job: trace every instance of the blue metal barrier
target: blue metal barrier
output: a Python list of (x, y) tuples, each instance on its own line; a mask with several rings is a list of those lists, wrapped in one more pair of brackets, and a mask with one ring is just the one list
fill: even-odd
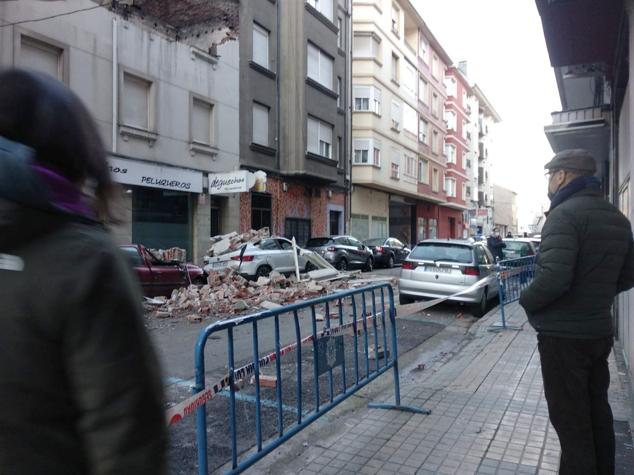
[[(214, 333), (225, 332), (227, 347), (228, 375), (212, 387), (213, 395), (223, 391), (229, 391), (229, 433), (231, 448), (231, 473), (242, 472), (338, 404), (387, 371), (393, 369), (395, 397), (395, 404), (368, 404), (372, 408), (395, 409), (416, 413), (429, 414), (430, 410), (401, 405), (398, 362), (396, 318), (393, 290), (389, 284), (383, 283), (352, 290), (348, 290), (290, 305), (212, 324), (201, 332), (195, 350), (196, 385), (192, 388), (195, 395), (211, 389), (205, 386), (205, 367), (204, 352), (207, 341)], [(255, 391), (255, 414), (254, 422), (255, 447), (240, 460), (237, 439), (236, 396), (240, 383), (252, 375)], [(269, 401), (267, 408), (276, 407), (276, 422), (275, 437), (263, 442), (261, 369), (270, 364), (275, 364), (275, 401)], [(207, 403), (197, 408), (197, 431), (199, 474), (208, 474), (207, 429)], [(236, 356), (235, 333), (239, 327), (250, 327), (252, 341), (249, 362), (236, 369)], [(262, 356), (260, 351), (263, 332), (258, 333), (259, 324), (263, 326), (272, 320), (274, 326), (272, 351)], [(294, 390), (282, 370), (282, 356), (296, 351)], [(282, 403), (284, 396), (295, 399), (294, 420), (285, 422), (284, 411), (289, 412), (289, 404)], [(317, 309), (325, 309), (323, 328), (318, 330)], [(311, 374), (302, 371), (302, 365), (309, 365), (312, 356), (312, 377), (307, 385), (304, 380)], [(290, 333), (291, 342), (282, 347), (281, 328)], [(309, 390), (315, 398), (303, 397), (303, 392)], [(313, 351), (302, 353), (302, 346), (310, 346)], [(302, 316), (305, 322), (306, 336), (302, 336)], [(336, 370), (339, 381), (335, 386), (333, 375)], [(352, 361), (346, 353), (347, 348), (353, 352)], [(351, 340), (346, 348), (346, 336)], [(360, 366), (360, 352), (363, 359)], [(331, 308), (337, 309), (332, 315)]]
[(496, 273), (499, 289), (501, 324), (503, 329), (507, 329), (505, 311), (505, 305), (520, 299), (521, 292), (533, 281), (536, 256), (521, 257), (521, 258), (502, 260), (497, 263)]

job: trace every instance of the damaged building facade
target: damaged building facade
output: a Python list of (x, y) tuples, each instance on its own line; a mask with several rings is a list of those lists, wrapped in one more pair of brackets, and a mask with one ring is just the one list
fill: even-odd
[(240, 195), (240, 231), (269, 227), (272, 234), (295, 238), (302, 245), (312, 236), (344, 233), (348, 206), (350, 125), (350, 5), (348, 0), (309, 1), (283, 0), (256, 0), (240, 3), (240, 165), (242, 169), (267, 172), (266, 189), (257, 187)]
[(0, 2), (0, 57), (0, 65), (30, 68), (50, 74), (66, 84), (81, 98), (95, 118), (107, 151), (114, 180), (123, 186), (117, 209), (124, 223), (112, 229), (119, 243), (139, 243), (156, 248), (180, 247), (186, 250), (188, 260), (199, 261), (208, 248), (214, 212), (222, 214), (225, 230), (238, 227), (239, 197), (225, 199), (219, 208), (209, 194), (208, 183), (216, 174), (237, 171), (239, 150), (238, 83), (237, 1), (204, 2), (196, 0), (182, 2), (146, 1), (108, 2), (108, 8), (90, 0), (73, 2)]

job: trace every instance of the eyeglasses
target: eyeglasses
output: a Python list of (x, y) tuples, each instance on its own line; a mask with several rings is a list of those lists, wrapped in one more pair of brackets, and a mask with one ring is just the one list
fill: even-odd
[(549, 180), (551, 179), (553, 175), (554, 175), (560, 171), (562, 170), (548, 170), (543, 176)]

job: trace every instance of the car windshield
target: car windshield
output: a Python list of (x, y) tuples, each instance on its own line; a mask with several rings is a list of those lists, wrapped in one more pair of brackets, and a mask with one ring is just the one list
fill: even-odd
[(471, 247), (460, 245), (440, 243), (424, 243), (415, 247), (410, 254), (409, 259), (423, 260), (440, 261), (464, 263), (471, 263), (473, 259), (472, 256)]
[(122, 252), (124, 253), (129, 261), (133, 267), (140, 267), (144, 265), (143, 261), (140, 256), (136, 247), (121, 247)]
[(384, 244), (385, 240), (386, 239), (380, 238), (376, 238), (372, 239), (369, 239), (362, 242), (367, 246), (381, 246)]
[(312, 238), (308, 240), (306, 246), (304, 246), (308, 248), (321, 247), (327, 245), (331, 240), (331, 239), (326, 237), (324, 238)]

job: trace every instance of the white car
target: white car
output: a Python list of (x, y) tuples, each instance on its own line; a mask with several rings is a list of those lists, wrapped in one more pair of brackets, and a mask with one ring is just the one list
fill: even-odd
[[(228, 267), (232, 268), (244, 277), (254, 279), (261, 277), (267, 277), (273, 270), (285, 274), (295, 273), (292, 242), (286, 238), (278, 237), (270, 237), (254, 243), (248, 243), (236, 251), (218, 256), (204, 258), (206, 264), (204, 270), (208, 274), (212, 271), (221, 271)], [(312, 252), (297, 247), (298, 254), (297, 256), (300, 273), (308, 272), (317, 268), (305, 256)]]

